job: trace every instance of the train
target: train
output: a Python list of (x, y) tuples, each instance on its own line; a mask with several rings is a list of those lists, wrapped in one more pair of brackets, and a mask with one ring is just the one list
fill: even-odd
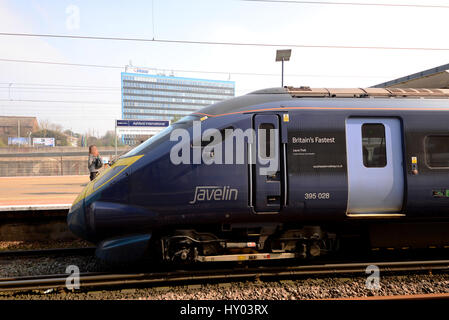
[(305, 259), (323, 256), (340, 251), (343, 243), (358, 243), (370, 249), (407, 249), (449, 246), (449, 89), (381, 88), (336, 88), (280, 87), (260, 90), (205, 107), (181, 119), (117, 159), (113, 164), (87, 185), (74, 202), (67, 216), (68, 227), (76, 235), (95, 244), (97, 258), (109, 263), (133, 263), (144, 260), (173, 263), (198, 263), (230, 261)]

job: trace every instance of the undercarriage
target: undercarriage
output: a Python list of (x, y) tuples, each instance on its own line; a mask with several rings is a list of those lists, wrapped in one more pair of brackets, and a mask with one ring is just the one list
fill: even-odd
[(241, 225), (234, 225), (227, 229), (216, 232), (200, 232), (193, 229), (177, 230), (160, 238), (162, 261), (180, 263), (261, 260), (292, 259), (297, 258), (306, 259), (321, 256), (337, 250), (338, 243), (336, 234), (327, 232), (318, 226), (304, 226), (296, 229), (284, 229), (282, 225), (270, 224), (261, 226)]

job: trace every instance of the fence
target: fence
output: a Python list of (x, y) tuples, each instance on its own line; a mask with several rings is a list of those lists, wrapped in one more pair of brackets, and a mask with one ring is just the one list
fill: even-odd
[[(85, 175), (89, 174), (87, 166), (88, 153), (87, 149), (80, 151), (75, 149), (81, 149), (74, 147), (75, 151), (72, 149), (58, 150), (52, 149), (45, 152), (33, 150), (26, 152), (13, 153), (9, 150), (8, 152), (0, 152), (0, 176), (44, 176), (67, 175)], [(110, 149), (100, 149), (100, 154), (104, 157), (108, 157), (111, 159), (115, 156), (115, 151)], [(119, 148), (118, 154), (125, 152), (130, 148)]]

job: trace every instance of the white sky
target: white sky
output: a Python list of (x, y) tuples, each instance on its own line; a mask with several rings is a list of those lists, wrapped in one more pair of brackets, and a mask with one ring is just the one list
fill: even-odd
[[(130, 37), (189, 40), (331, 45), (369, 46), (424, 47), (449, 48), (449, 39), (446, 35), (449, 9), (377, 7), (369, 6), (318, 5), (274, 3), (251, 3), (234, 0), (223, 1), (191, 0), (154, 0), (154, 22), (152, 18), (152, 6), (150, 0), (116, 1), (96, 0), (10, 1), (0, 0), (0, 32), (23, 33), (42, 33), (115, 37)], [(230, 72), (230, 79), (236, 82), (236, 94), (241, 95), (254, 90), (280, 85), (280, 66), (274, 60), (276, 48), (147, 43), (89, 40), (37, 38), (0, 36), (0, 59), (42, 60), (59, 62), (124, 66), (131, 60), (133, 65), (166, 69), (222, 71)], [(17, 63), (0, 61), (0, 115), (14, 115), (37, 116), (39, 120), (46, 119), (82, 133), (94, 129), (97, 135), (114, 128), (114, 120), (121, 116), (120, 85), (120, 69), (110, 69)], [(365, 87), (449, 62), (449, 51), (423, 51), (293, 48), (291, 60), (285, 64), (285, 84), (294, 86), (307, 85), (314, 87)], [(68, 28), (67, 21), (71, 15), (66, 10), (71, 4), (79, 8), (79, 26)], [(228, 80), (229, 75), (174, 72), (176, 76), (195, 77)], [(21, 83), (67, 85), (65, 91), (53, 86), (45, 90), (36, 88), (24, 90)], [(449, 5), (449, 1), (412, 1), (383, 0), (378, 3), (404, 3)], [(279, 76), (241, 76), (232, 72), (275, 73)], [(67, 89), (74, 85), (93, 87), (81, 90)], [(67, 102), (34, 102), (37, 100), (71, 101)], [(356, 0), (360, 2), (377, 2), (374, 0)]]

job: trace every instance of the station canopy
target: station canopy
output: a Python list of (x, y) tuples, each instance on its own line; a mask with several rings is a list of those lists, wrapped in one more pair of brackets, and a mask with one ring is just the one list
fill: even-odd
[(373, 88), (430, 88), (449, 89), (449, 64), (444, 65), (440, 66), (406, 76), (393, 80), (389, 81), (373, 86)]

